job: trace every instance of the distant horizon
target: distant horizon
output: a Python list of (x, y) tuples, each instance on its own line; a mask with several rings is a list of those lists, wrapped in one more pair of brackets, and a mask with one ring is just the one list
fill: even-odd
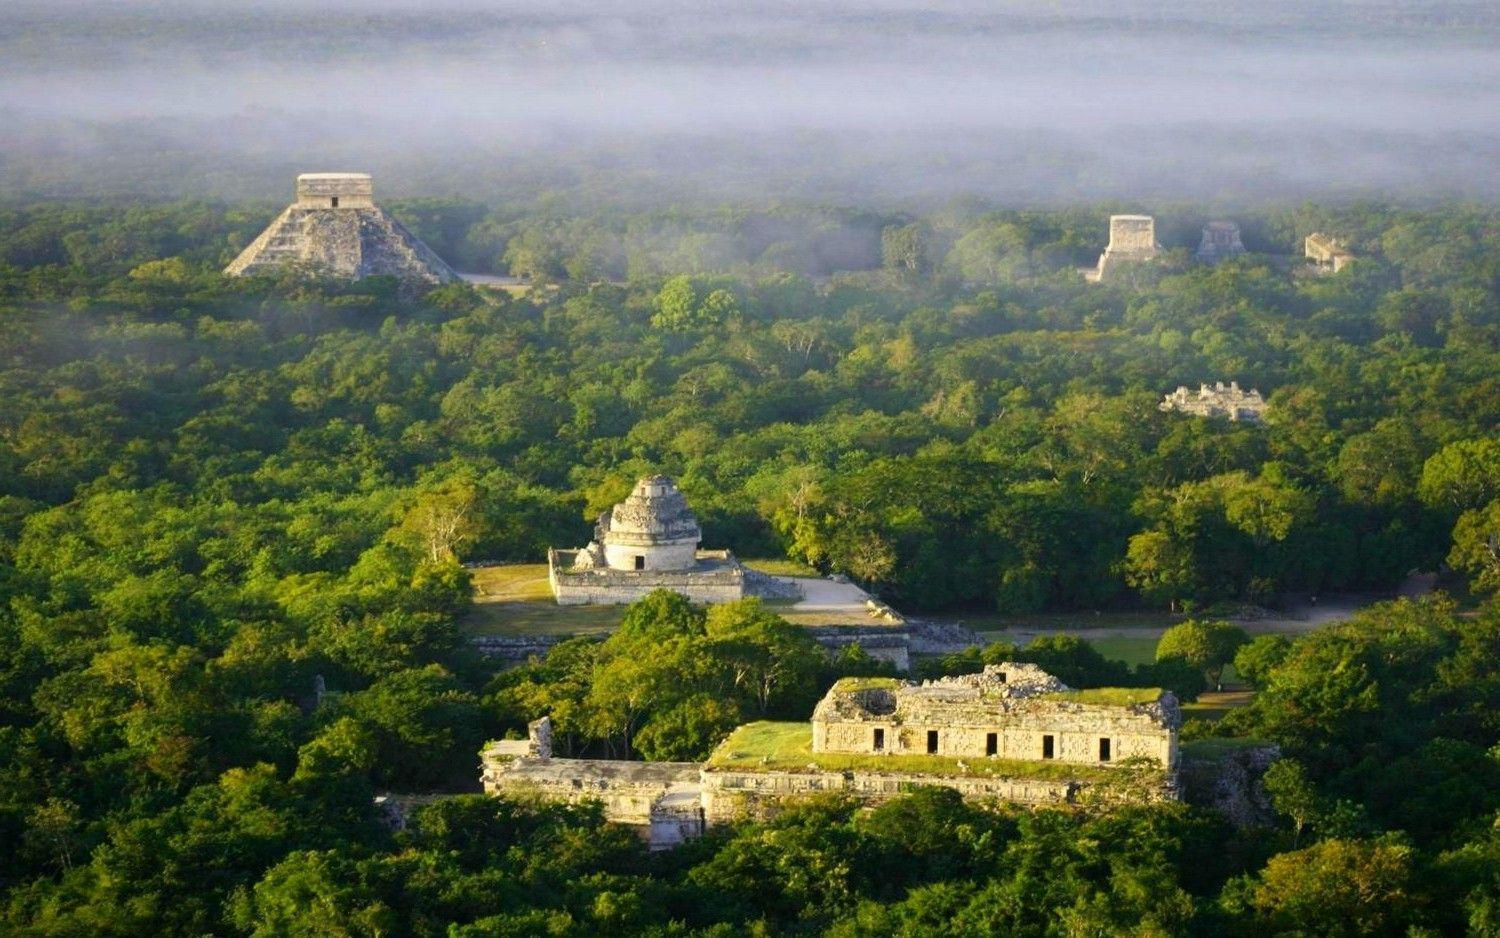
[(1500, 200), (1500, 11), (1478, 2), (1264, 4), (1242, 11), (1183, 3), (1029, 2), (997, 10), (974, 4), (737, 4), (707, 12), (663, 0), (633, 6), (513, 4), (502, 10), (458, 0), (427, 10), (390, 0), (267, 0), (229, 10), (197, 0), (119, 5), (27, 2), (0, 9), (0, 189), (10, 197), (265, 197), (293, 167), (343, 165), (385, 177), (391, 196), (470, 194), (492, 203), (543, 189), (596, 202), (788, 198), (834, 203), (929, 206), (967, 197), (1020, 207), (1156, 199), (1248, 205), (1307, 200)]

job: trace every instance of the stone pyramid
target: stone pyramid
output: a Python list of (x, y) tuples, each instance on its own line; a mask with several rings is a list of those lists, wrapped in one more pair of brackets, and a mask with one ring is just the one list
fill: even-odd
[(371, 175), (356, 173), (310, 173), (297, 176), (296, 201), (281, 213), (223, 272), (229, 276), (253, 276), (292, 266), (314, 275), (351, 281), (372, 276), (393, 276), (407, 282), (446, 283), (460, 278), (441, 258), (372, 201), (373, 187)]

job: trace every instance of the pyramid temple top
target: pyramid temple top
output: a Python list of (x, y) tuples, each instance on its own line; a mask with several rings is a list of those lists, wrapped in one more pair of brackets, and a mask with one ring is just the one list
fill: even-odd
[(298, 176), (296, 182), (296, 204), (301, 207), (314, 208), (373, 208), (373, 179), (368, 173), (340, 173), (305, 173)]

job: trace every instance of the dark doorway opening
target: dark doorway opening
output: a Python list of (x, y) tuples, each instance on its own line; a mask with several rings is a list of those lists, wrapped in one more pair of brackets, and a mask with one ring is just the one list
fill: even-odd
[(1099, 742), (1099, 759), (1102, 763), (1111, 761), (1112, 755), (1111, 739), (1107, 738), (1101, 738)]
[(642, 555), (636, 555), (634, 558), (634, 570), (645, 570), (645, 562), (646, 558)]
[(998, 733), (988, 733), (986, 736), (986, 756), (995, 756), (998, 752)]
[(1050, 734), (1043, 735), (1043, 744), (1042, 759), (1051, 759), (1055, 758), (1055, 737)]
[(927, 753), (934, 754), (938, 752), (938, 741), (939, 735), (937, 730), (929, 730), (927, 733)]
[(884, 728), (875, 728), (873, 731), (873, 749), (876, 751), (883, 751), (885, 746)]
[(331, 208), (339, 208), (339, 197), (333, 196), (331, 199)]

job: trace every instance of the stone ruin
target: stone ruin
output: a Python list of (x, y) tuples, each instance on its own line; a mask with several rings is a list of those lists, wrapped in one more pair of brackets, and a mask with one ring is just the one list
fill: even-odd
[[(844, 791), (868, 803), (880, 803), (922, 784), (953, 788), (966, 798), (1034, 805), (1177, 799), (1181, 712), (1174, 694), (1144, 689), (1073, 691), (1055, 677), (1031, 664), (1004, 662), (976, 674), (916, 683), (887, 678), (852, 678), (837, 682), (817, 705), (810, 725), (801, 725), (810, 743), (805, 762), (772, 762), (769, 756), (734, 759), (737, 736), (762, 724), (740, 727), (705, 764), (552, 758), (549, 720), (533, 721), (528, 740), (492, 742), (482, 751), (482, 787), (489, 794), (532, 795), (566, 801), (599, 800), (609, 820), (632, 826), (656, 849), (673, 846), (713, 825), (772, 814), (789, 801), (828, 791)], [(1146, 766), (1151, 777), (1142, 785), (1111, 792), (1106, 778), (1129, 779), (1128, 767)], [(1025, 764), (1073, 766), (1062, 771), (1027, 771)], [(973, 771), (991, 764), (995, 771)]]
[(1238, 225), (1231, 221), (1218, 220), (1210, 222), (1204, 226), (1200, 243), (1195, 256), (1200, 262), (1212, 264), (1246, 253)]
[(1312, 233), (1304, 240), (1304, 255), (1319, 272), (1336, 273), (1344, 269), (1354, 258), (1353, 253), (1349, 251), (1345, 242), (1321, 233)]
[(1070, 694), (1067, 685), (1034, 665), (1008, 662), (987, 666), (982, 673), (915, 683), (894, 682), (888, 687), (868, 687), (860, 680), (836, 683), (812, 714), (814, 753), (909, 754), (1083, 763), (1105, 767), (1136, 756), (1152, 760), (1174, 772), (1177, 764), (1177, 734), (1182, 718), (1173, 694), (1161, 690), (1149, 701), (1122, 705), (1108, 702), (1105, 693)]
[(296, 198), (223, 272), (234, 277), (268, 274), (285, 269), (299, 270), (313, 276), (351, 281), (374, 276), (391, 276), (408, 283), (440, 284), (459, 280), (458, 275), (439, 257), (373, 201), (373, 177), (360, 173), (307, 173), (296, 177)]
[(1257, 389), (1244, 391), (1232, 380), (1227, 387), (1223, 382), (1217, 382), (1212, 386), (1202, 383), (1196, 393), (1185, 386), (1180, 386), (1173, 392), (1167, 395), (1159, 405), (1159, 409), (1165, 412), (1179, 412), (1201, 417), (1219, 418), (1258, 424), (1262, 422), (1268, 404)]
[(672, 479), (659, 474), (640, 479), (627, 499), (600, 515), (595, 527), (595, 537), (586, 547), (575, 550), (548, 550), (549, 581), (559, 605), (630, 603), (659, 588), (671, 589), (696, 602), (725, 603), (767, 591), (786, 591), (785, 581), (766, 582), (769, 578), (752, 576), (728, 550), (700, 550), (701, 528)]
[(1153, 261), (1161, 249), (1154, 236), (1154, 217), (1146, 215), (1113, 215), (1110, 219), (1110, 239), (1105, 251), (1098, 260), (1097, 268), (1088, 274), (1088, 279), (1095, 282), (1105, 281), (1121, 271), (1123, 265)]

